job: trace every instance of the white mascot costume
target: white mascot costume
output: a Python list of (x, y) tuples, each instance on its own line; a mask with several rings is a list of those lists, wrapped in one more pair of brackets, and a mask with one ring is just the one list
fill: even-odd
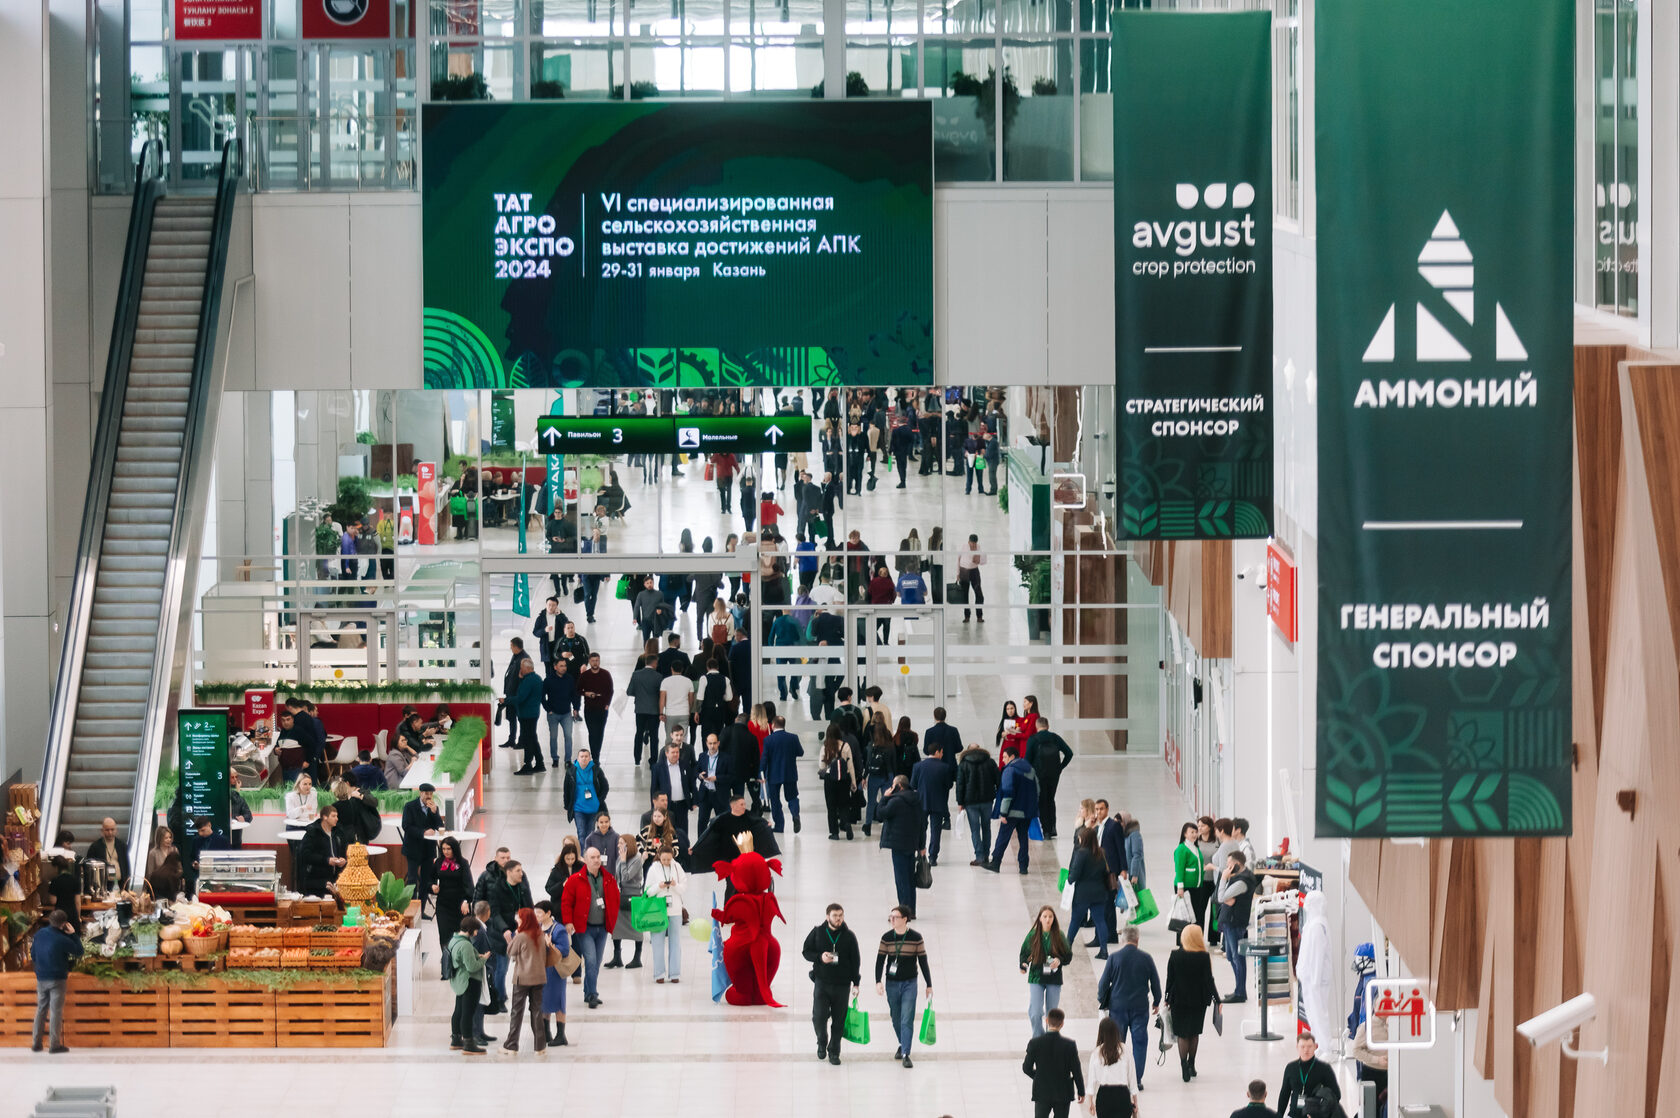
[(1333, 964), (1330, 934), (1326, 912), (1327, 898), (1321, 891), (1307, 892), (1304, 901), (1297, 967), (1301, 1004), (1309, 1026), (1327, 1056), (1332, 1040), (1340, 1034), (1334, 1021)]

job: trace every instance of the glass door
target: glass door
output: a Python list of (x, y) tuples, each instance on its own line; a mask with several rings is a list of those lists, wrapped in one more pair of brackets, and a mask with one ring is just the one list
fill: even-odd
[(171, 181), (178, 185), (215, 180), (219, 174), (224, 142), (243, 133), (246, 116), (254, 114), (247, 100), (250, 95), (250, 52), (244, 49), (181, 50), (174, 73), (181, 111), (172, 122), (174, 134), (171, 146)]
[(929, 700), (934, 706), (945, 706), (944, 626), (939, 612), (931, 607), (901, 606), (869, 606), (852, 609), (856, 673), (853, 683), (860, 695), (870, 686), (881, 686), (883, 702), (894, 711), (906, 710), (914, 699), (918, 709)]

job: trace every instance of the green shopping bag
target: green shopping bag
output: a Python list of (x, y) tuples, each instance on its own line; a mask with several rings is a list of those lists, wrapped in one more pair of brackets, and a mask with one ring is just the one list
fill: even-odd
[(638, 932), (660, 932), (666, 930), (668, 923), (668, 913), (666, 899), (658, 896), (637, 896), (630, 899), (632, 929)]
[(1068, 869), (1064, 867), (1059, 870), (1057, 890), (1058, 893), (1062, 892), (1065, 888), (1067, 884), (1069, 874)]
[(867, 1045), (870, 1041), (870, 1029), (868, 1013), (858, 1008), (857, 999), (855, 998), (846, 1013), (843, 1034), (846, 1040), (855, 1044)]
[(935, 1013), (930, 999), (922, 1016), (918, 1040), (924, 1046), (935, 1046), (937, 1037)]
[(1159, 916), (1159, 910), (1151, 891), (1147, 888), (1136, 889), (1137, 903), (1132, 917), (1128, 922), (1132, 924), (1140, 924)]
[(617, 581), (615, 588), (615, 596), (617, 600), (627, 600), (629, 597), (629, 580), (627, 576), (620, 576)]

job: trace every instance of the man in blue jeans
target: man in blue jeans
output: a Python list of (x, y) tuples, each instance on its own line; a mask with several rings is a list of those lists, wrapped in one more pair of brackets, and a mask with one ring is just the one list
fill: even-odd
[(43, 1032), (50, 1018), (50, 1052), (57, 1054), (69, 1051), (63, 1043), (63, 1018), (68, 976), (72, 962), (84, 953), (75, 928), (63, 910), (55, 909), (48, 918), (48, 925), (38, 930), (30, 943), (36, 977), (37, 1004), (33, 1028), (31, 1050), (39, 1053), (43, 1046)]
[(584, 992), (586, 1004), (592, 1009), (603, 1004), (598, 995), (598, 981), (602, 958), (610, 932), (617, 919), (620, 899), (616, 876), (604, 872), (600, 850), (592, 847), (584, 851), (584, 871), (568, 877), (562, 891), (561, 908), (565, 925), (584, 958)]
[(1148, 1047), (1148, 1030), (1150, 1019), (1160, 1008), (1162, 989), (1156, 966), (1151, 958), (1138, 947), (1138, 927), (1129, 924), (1121, 931), (1121, 948), (1109, 957), (1099, 982), (1098, 1003), (1117, 1023), (1123, 1036), (1130, 1034), (1129, 1042), (1136, 1065), (1137, 1078), (1141, 1088)]
[(1011, 836), (1018, 835), (1018, 865), (1020, 874), (1027, 875), (1029, 866), (1028, 833), (1030, 822), (1038, 815), (1038, 789), (1035, 771), (1010, 748), (1002, 755), (1008, 759), (999, 783), (992, 816), (999, 820), (996, 843), (988, 863), (983, 867), (995, 873), (1001, 872), (1001, 860), (1007, 850)]
[(1235, 980), (1234, 992), (1223, 999), (1226, 1003), (1240, 1003), (1247, 1001), (1247, 958), (1240, 953), (1241, 944), (1247, 937), (1257, 878), (1246, 868), (1246, 856), (1239, 850), (1228, 854), (1226, 869), (1218, 890), (1218, 923), (1223, 950), (1233, 969)]

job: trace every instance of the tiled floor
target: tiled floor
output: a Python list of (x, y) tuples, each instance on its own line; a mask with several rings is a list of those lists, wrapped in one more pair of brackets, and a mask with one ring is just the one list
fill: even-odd
[[(428, 923), (416, 1016), (401, 1020), (385, 1050), (78, 1051), (58, 1058), (0, 1049), (0, 1074), (9, 1082), (0, 1115), (21, 1113), (52, 1084), (115, 1084), (121, 1118), (164, 1118), (195, 1107), (258, 1116), (333, 1107), (364, 1118), (454, 1116), (530, 1106), (560, 1113), (726, 1115), (740, 1111), (832, 1115), (977, 1116), (1030, 1114), (1030, 1085), (1019, 1069), (1028, 1033), (1025, 984), (1015, 954), (1037, 905), (1054, 902), (1055, 874), (1070, 845), (1071, 824), (1054, 850), (1034, 844), (1032, 873), (993, 875), (969, 867), (967, 832), (960, 821), (920, 908), (934, 975), (940, 1041), (908, 1071), (889, 1059), (893, 1045), (882, 999), (866, 984), (862, 1002), (874, 1015), (874, 1044), (847, 1050), (838, 1069), (815, 1060), (808, 983), (798, 947), (831, 899), (843, 902), (869, 961), (894, 897), (888, 856), (866, 840), (829, 842), (811, 755), (800, 773), (807, 798), (804, 833), (784, 836), (786, 875), (777, 890), (790, 924), (778, 933), (785, 955), (773, 989), (787, 1009), (740, 1010), (710, 1002), (706, 947), (684, 939), (685, 982), (657, 987), (649, 969), (603, 971), (601, 1009), (586, 1010), (573, 987), (568, 1047), (539, 1058), (529, 1051), (470, 1059), (448, 1051), (448, 988), (438, 980), (434, 930)], [(1170, 881), (1170, 849), (1187, 807), (1160, 760), (1118, 757), (1093, 735), (1071, 735), (1078, 757), (1060, 784), (1059, 811), (1069, 821), (1081, 798), (1104, 796), (1142, 822), (1152, 878)], [(1140, 1110), (1148, 1118), (1223, 1116), (1242, 1103), (1246, 1081), (1260, 1075), (1274, 1084), (1291, 1052), (1285, 1045), (1246, 1042), (1247, 1025), (1232, 1013), (1225, 1037), (1206, 1036), (1196, 1083), (1180, 1083), (1173, 1054), (1147, 1072)], [(559, 774), (516, 778), (511, 752), (497, 749), (488, 786), (480, 860), (502, 843), (530, 866), (539, 885), (570, 827), (562, 812)], [(1046, 676), (967, 676), (951, 689), (951, 721), (970, 739), (991, 743), (1002, 698), (1038, 692), (1052, 718), (1061, 714)], [(613, 807), (641, 812), (648, 778), (630, 765), (630, 725), (614, 717), (604, 751)], [(1062, 1003), (1070, 1018), (1069, 1033), (1087, 1056), (1096, 1031), (1096, 963), (1079, 947)], [(604, 605), (586, 635), (624, 682), (634, 639), (621, 602)], [(894, 543), (915, 517), (915, 490), (883, 490), (865, 499), (884, 515), (879, 536)], [(984, 627), (953, 622), (956, 640), (1000, 645), (1025, 643), (1024, 615), (999, 612)], [(713, 487), (690, 480), (664, 497), (702, 516), (697, 500), (716, 518)], [(925, 730), (933, 704), (895, 685), (888, 703)], [(1144, 927), (1143, 943), (1163, 972), (1171, 938), (1161, 918)], [(708, 909), (712, 878), (692, 881), (687, 898), (691, 912)], [(1002, 516), (994, 501), (977, 501), (973, 518)], [(793, 723), (815, 755), (814, 726), (802, 720)], [(1214, 974), (1228, 989), (1229, 969), (1219, 958)], [(492, 1019), (491, 1032), (505, 1035), (504, 1017)]]

